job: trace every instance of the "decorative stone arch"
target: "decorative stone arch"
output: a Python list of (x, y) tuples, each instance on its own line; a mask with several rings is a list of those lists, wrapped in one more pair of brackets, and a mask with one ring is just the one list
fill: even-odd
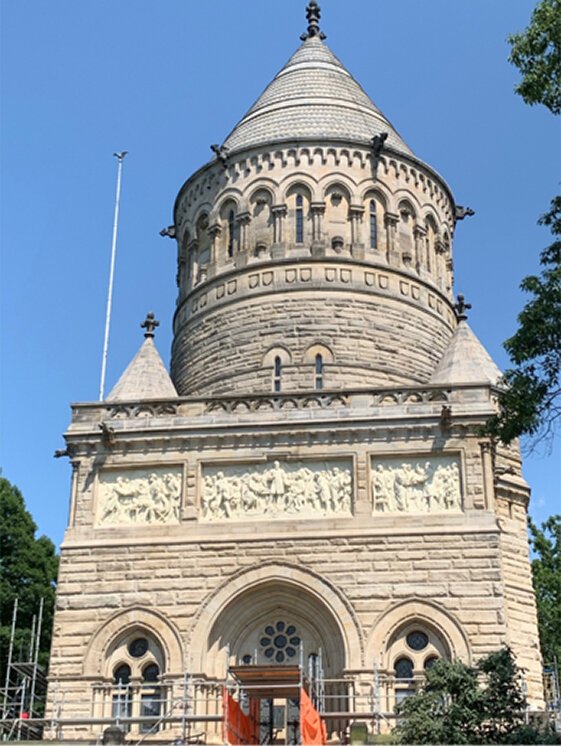
[(249, 187), (244, 191), (244, 197), (249, 205), (251, 204), (255, 197), (260, 191), (267, 192), (273, 205), (276, 205), (279, 187), (278, 183), (272, 179), (262, 177), (250, 183)]
[(190, 659), (194, 672), (219, 677), (223, 676), (226, 663), (223, 640), (221, 654), (209, 657), (209, 648), (217, 646), (217, 641), (226, 629), (229, 640), (238, 639), (246, 626), (259, 620), (267, 609), (274, 609), (278, 600), (289, 609), (291, 603), (295, 614), (305, 617), (313, 624), (317, 625), (322, 621), (325, 627), (325, 642), (333, 648), (326, 653), (337, 657), (337, 645), (341, 648), (339, 652), (341, 665), (350, 670), (361, 668), (363, 646), (360, 625), (349, 603), (339, 590), (318, 574), (288, 563), (268, 562), (252, 568), (243, 570), (223, 583), (201, 606), (195, 620), (190, 638)]
[(294, 193), (296, 189), (300, 188), (304, 190), (310, 202), (320, 201), (321, 197), (319, 191), (317, 180), (307, 173), (299, 171), (295, 171), (290, 173), (280, 181), (279, 186), (281, 190), (281, 198), (280, 202), (285, 203), (289, 196)]
[(454, 615), (433, 602), (419, 599), (412, 599), (397, 603), (384, 612), (375, 624), (368, 637), (366, 645), (365, 662), (366, 666), (381, 662), (380, 658), (384, 659), (392, 638), (398, 631), (407, 625), (415, 623), (433, 630), (439, 635), (448, 648), (452, 657), (470, 664), (472, 657), (467, 635)]
[(274, 363), (275, 357), (279, 356), (283, 365), (288, 365), (292, 363), (292, 356), (290, 351), (284, 345), (275, 345), (266, 352), (263, 358), (263, 367), (271, 367)]
[(237, 189), (228, 189), (223, 191), (214, 206), (212, 213), (212, 220), (215, 221), (220, 220), (221, 214), (226, 204), (231, 203), (235, 206), (236, 214), (242, 210), (242, 193)]
[(418, 221), (420, 209), (416, 199), (412, 193), (407, 190), (400, 190), (400, 192), (395, 194), (395, 201), (397, 208), (397, 212), (400, 213), (406, 211), (411, 215), (414, 221)]
[(121, 637), (137, 630), (151, 635), (162, 648), (166, 663), (166, 674), (173, 675), (180, 675), (185, 669), (183, 649), (180, 634), (172, 623), (160, 612), (140, 607), (132, 607), (126, 610), (117, 612), (101, 625), (91, 638), (84, 656), (83, 665), (83, 676), (101, 676), (105, 660), (108, 651), (116, 640)]
[(346, 198), (350, 204), (354, 204), (357, 196), (356, 193), (356, 184), (346, 175), (339, 173), (332, 173), (320, 180), (319, 185), (322, 195), (322, 199), (326, 199), (335, 189), (338, 189), (344, 193)]
[(370, 186), (367, 188), (362, 190), (359, 201), (362, 203), (366, 203), (373, 199), (379, 202), (385, 211), (391, 211), (391, 195), (384, 189), (377, 185), (374, 187)]
[(303, 355), (303, 364), (313, 363), (317, 354), (321, 354), (324, 358), (324, 362), (330, 363), (334, 363), (334, 354), (330, 347), (328, 347), (325, 343), (319, 342), (315, 342), (306, 349)]
[(206, 217), (210, 225), (211, 215), (213, 210), (213, 206), (210, 202), (206, 202), (198, 206), (192, 218), (191, 222), (194, 229), (194, 237), (198, 239), (197, 231), (197, 227), (202, 217)]

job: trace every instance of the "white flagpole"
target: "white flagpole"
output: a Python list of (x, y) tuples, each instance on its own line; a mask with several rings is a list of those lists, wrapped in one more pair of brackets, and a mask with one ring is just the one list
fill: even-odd
[(121, 178), (123, 161), (128, 151), (113, 154), (118, 160), (118, 166), (113, 228), (108, 294), (107, 300), (104, 341), (102, 357), (101, 375), (99, 396), (99, 400), (103, 402), (105, 384), (106, 368), (108, 349), (113, 288), (118, 224), (121, 186)]

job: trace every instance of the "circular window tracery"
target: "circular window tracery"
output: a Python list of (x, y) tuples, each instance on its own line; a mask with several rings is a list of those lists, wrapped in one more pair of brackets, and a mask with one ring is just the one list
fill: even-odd
[(287, 624), (284, 620), (279, 620), (273, 625), (269, 624), (264, 629), (264, 634), (260, 639), (260, 643), (266, 658), (273, 659), (278, 663), (284, 663), (287, 659), (294, 658), (297, 652), (296, 648), (301, 644), (301, 638), (296, 634), (297, 630), (293, 624)]
[(427, 647), (429, 640), (428, 635), (424, 632), (420, 630), (414, 630), (407, 635), (406, 640), (407, 644), (411, 649), (416, 651), (420, 651)]
[(145, 638), (135, 638), (130, 642), (128, 647), (128, 651), (131, 656), (135, 658), (139, 658), (145, 655), (148, 650), (148, 640)]

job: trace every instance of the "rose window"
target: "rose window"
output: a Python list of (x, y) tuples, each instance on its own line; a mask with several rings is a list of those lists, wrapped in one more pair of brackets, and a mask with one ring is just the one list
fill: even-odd
[(278, 621), (273, 625), (267, 625), (260, 639), (260, 644), (266, 658), (277, 663), (283, 663), (295, 657), (302, 638), (298, 636), (296, 627), (291, 624), (287, 624), (283, 621)]

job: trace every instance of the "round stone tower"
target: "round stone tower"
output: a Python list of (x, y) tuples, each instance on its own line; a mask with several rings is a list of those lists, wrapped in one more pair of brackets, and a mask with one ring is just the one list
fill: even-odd
[(172, 378), (180, 396), (348, 388), (427, 383), (456, 326), (452, 295), (452, 245), (455, 209), (452, 194), (442, 178), (413, 154), (398, 133), (322, 40), (317, 4), (309, 3), (308, 28), (301, 45), (221, 146), (212, 146), (216, 157), (187, 180), (177, 197), (174, 213), (175, 233), (178, 243), (178, 295), (172, 356)]

